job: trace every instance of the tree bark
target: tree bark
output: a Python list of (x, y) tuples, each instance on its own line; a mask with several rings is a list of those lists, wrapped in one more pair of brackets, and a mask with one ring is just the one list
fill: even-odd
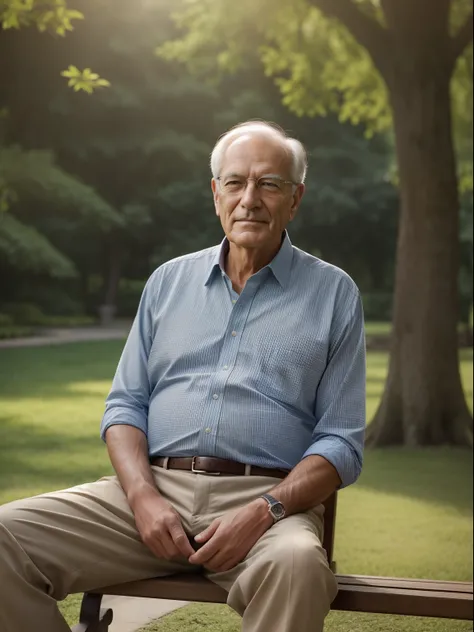
[(401, 205), (394, 304), (394, 320), (389, 373), (382, 401), (368, 432), (368, 446), (406, 445), (417, 446), (449, 444), (454, 445), (472, 445), (472, 418), (467, 407), (460, 378), (457, 327), (459, 314), (457, 284), (459, 264), (459, 205), (455, 158), (453, 147), (450, 96), (450, 81), (453, 68), (452, 61), (447, 54), (443, 56), (443, 43), (433, 41), (429, 47), (426, 38), (417, 44), (412, 39), (409, 45), (400, 38), (396, 58), (392, 60), (391, 71), (385, 78), (389, 87), (394, 117), (401, 190)]

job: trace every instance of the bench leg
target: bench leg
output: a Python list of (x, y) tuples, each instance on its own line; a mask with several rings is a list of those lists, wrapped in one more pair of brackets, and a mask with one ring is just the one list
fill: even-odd
[(72, 632), (107, 632), (113, 619), (113, 611), (110, 609), (101, 609), (102, 595), (93, 593), (85, 593), (82, 601), (80, 615), (80, 623), (72, 628)]

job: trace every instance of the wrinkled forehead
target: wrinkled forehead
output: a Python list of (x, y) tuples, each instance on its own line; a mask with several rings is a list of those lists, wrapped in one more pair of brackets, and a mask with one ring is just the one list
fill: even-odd
[(224, 154), (221, 173), (224, 175), (229, 173), (246, 175), (255, 174), (261, 175), (270, 173), (289, 177), (291, 171), (292, 159), (291, 151), (282, 139), (270, 133), (258, 132), (260, 133), (249, 132), (241, 135), (230, 142)]

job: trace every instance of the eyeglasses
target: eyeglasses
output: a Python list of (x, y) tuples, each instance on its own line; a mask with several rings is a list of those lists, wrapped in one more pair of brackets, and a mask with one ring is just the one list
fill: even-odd
[(234, 175), (222, 177), (221, 176), (216, 178), (220, 183), (224, 192), (230, 194), (240, 194), (245, 191), (250, 181), (254, 182), (258, 192), (270, 195), (279, 195), (283, 193), (286, 185), (290, 184), (294, 186), (299, 185), (296, 182), (284, 180), (277, 176), (263, 176), (257, 179), (253, 178), (246, 178)]

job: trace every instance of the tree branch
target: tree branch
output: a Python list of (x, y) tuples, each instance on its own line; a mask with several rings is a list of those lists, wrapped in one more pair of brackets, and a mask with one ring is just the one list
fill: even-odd
[(471, 14), (466, 21), (459, 31), (452, 39), (452, 44), (451, 48), (454, 59), (455, 62), (464, 51), (465, 49), (473, 40), (474, 35), (473, 18), (473, 14)]
[(336, 18), (345, 26), (362, 46), (366, 48), (376, 64), (379, 68), (379, 62), (385, 57), (384, 52), (387, 42), (388, 31), (374, 19), (370, 17), (361, 10), (350, 0), (309, 0), (311, 5), (321, 10), (327, 17)]

